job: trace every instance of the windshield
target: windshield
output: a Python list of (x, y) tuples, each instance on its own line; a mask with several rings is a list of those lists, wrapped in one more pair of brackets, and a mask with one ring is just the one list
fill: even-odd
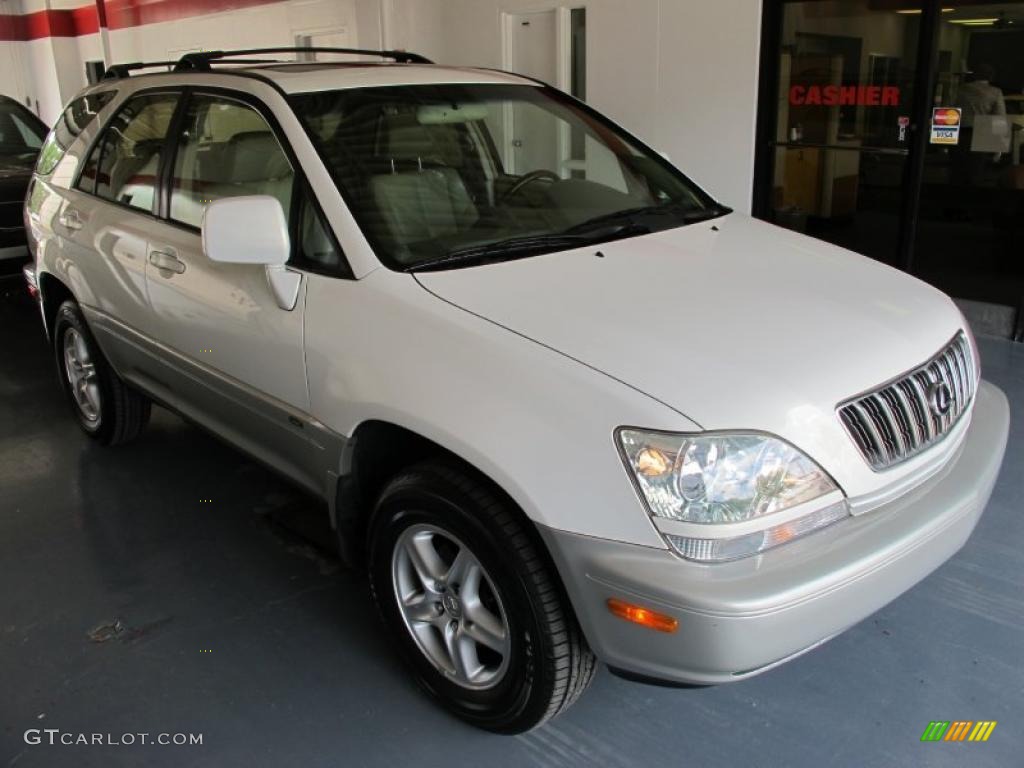
[(392, 269), (447, 268), (483, 261), (515, 258), (682, 225), (726, 212), (668, 163), (596, 113), (554, 89), (523, 85), (446, 84), (362, 88), (294, 95), (291, 99), (296, 113), (305, 124), (350, 209), (381, 260)]

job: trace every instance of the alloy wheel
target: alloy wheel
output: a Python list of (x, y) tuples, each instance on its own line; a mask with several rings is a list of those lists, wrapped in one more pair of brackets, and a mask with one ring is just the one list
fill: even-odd
[(392, 559), (392, 575), (395, 597), (405, 624), (419, 649), (433, 665), (455, 683), (467, 689), (480, 690), (491, 688), (499, 683), (507, 670), (511, 652), (511, 637), (506, 613), (492, 579), (475, 555), (451, 533), (432, 525), (418, 524), (407, 528), (395, 543)]
[(101, 402), (99, 386), (96, 370), (89, 348), (82, 334), (75, 328), (67, 327), (63, 337), (63, 350), (66, 376), (77, 407), (84, 420), (92, 426), (99, 422), (101, 411)]

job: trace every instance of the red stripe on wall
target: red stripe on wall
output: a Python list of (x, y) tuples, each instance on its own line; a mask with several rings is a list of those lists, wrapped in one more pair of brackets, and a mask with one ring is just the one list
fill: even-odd
[(20, 31), (22, 27), (21, 21), (23, 17), (6, 14), (0, 15), (0, 41), (24, 40), (24, 38)]
[(52, 37), (73, 37), (95, 33), (99, 30), (98, 18), (96, 8), (91, 5), (71, 10), (46, 10), (22, 15), (0, 14), (0, 41), (24, 41)]
[(97, 33), (100, 28), (98, 6), (83, 6), (70, 11), (76, 36), (80, 36)]
[(109, 29), (121, 29), (162, 22), (178, 20), (215, 13), (244, 9), (274, 3), (282, 0), (97, 0), (96, 4), (69, 10), (47, 10), (26, 14), (0, 14), (0, 41), (23, 41), (54, 37), (72, 37), (92, 34), (99, 31), (103, 19)]
[(104, 0), (108, 28), (117, 29), (176, 20), (209, 14), (242, 9), (278, 2), (281, 0)]

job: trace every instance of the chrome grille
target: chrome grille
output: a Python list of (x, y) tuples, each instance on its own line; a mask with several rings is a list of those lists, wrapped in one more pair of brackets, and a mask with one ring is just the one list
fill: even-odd
[[(888, 468), (920, 452), (944, 436), (966, 410), (974, 395), (977, 382), (972, 353), (965, 335), (961, 332), (938, 354), (926, 363), (877, 389), (857, 397), (839, 406), (838, 412), (841, 421), (867, 461), (875, 471)], [(941, 407), (948, 394), (948, 409), (943, 413)]]

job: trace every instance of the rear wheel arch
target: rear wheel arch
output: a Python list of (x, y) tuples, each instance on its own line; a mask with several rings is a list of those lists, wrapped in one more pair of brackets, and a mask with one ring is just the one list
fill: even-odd
[(48, 272), (44, 272), (39, 276), (38, 283), (42, 305), (45, 328), (48, 337), (52, 336), (53, 328), (57, 312), (62, 304), (67, 300), (77, 301), (73, 293), (67, 285), (56, 276)]

